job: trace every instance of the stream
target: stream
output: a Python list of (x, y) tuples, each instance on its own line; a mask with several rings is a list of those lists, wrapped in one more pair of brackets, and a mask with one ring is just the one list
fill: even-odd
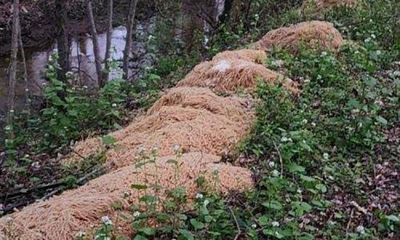
[[(24, 67), (20, 55), (18, 58), (17, 73), (16, 96), (15, 100), (16, 106), (16, 111), (20, 110), (26, 105), (27, 97), (27, 93), (35, 99), (35, 96), (41, 96), (43, 88), (47, 82), (46, 77), (46, 68), (52, 55), (57, 52), (56, 38), (53, 42), (40, 49), (24, 49), (26, 58), (27, 81), (24, 80)], [(70, 59), (71, 73), (76, 84), (90, 88), (95, 88), (97, 84), (97, 75), (94, 62), (93, 43), (89, 34), (85, 33), (78, 36), (73, 36), (70, 40)], [(156, 16), (142, 21), (138, 22), (136, 26), (136, 34), (131, 51), (130, 62), (130, 78), (134, 79), (141, 77), (145, 68), (154, 65), (155, 61), (154, 54), (148, 52), (149, 48), (147, 44), (150, 36), (155, 32)], [(0, 57), (0, 128), (7, 110), (8, 78), (9, 55), (4, 55)], [(127, 30), (124, 26), (114, 27), (112, 34), (112, 42), (111, 55), (113, 60), (122, 64), (123, 52), (125, 47)], [(215, 12), (213, 17), (217, 20), (224, 10), (225, 0), (215, 0), (214, 7)], [(105, 56), (106, 40), (106, 33), (99, 33), (98, 38), (101, 56)], [(122, 74), (121, 70), (116, 69), (111, 72), (108, 80), (121, 78)], [(207, 31), (211, 28), (204, 21), (205, 41), (206, 45), (208, 41)]]
[[(52, 55), (57, 53), (57, 45), (54, 39), (54, 43), (50, 45), (44, 50), (37, 51), (33, 49), (25, 49), (28, 85), (23, 78), (24, 72), (23, 61), (18, 62), (18, 78), (16, 86), (16, 106), (17, 110), (24, 106), (26, 99), (26, 90), (33, 96), (40, 96), (46, 83), (46, 68)], [(91, 37), (87, 34), (72, 38), (70, 46), (70, 61), (71, 71), (77, 84), (91, 88), (96, 87), (97, 81), (97, 76), (94, 61), (93, 43)], [(153, 56), (147, 52), (146, 47), (147, 40), (154, 28), (154, 21), (147, 21), (149, 22), (137, 24), (136, 37), (132, 47), (130, 63), (130, 76), (135, 78), (140, 76), (144, 67), (154, 64)], [(127, 29), (122, 26), (113, 29), (112, 35), (111, 59), (120, 63), (123, 58), (123, 53), (125, 46)], [(0, 58), (0, 115), (4, 115), (7, 110), (8, 72), (9, 58)], [(106, 47), (106, 33), (100, 33), (98, 39), (101, 57), (105, 55)], [(122, 77), (122, 70), (115, 69), (111, 71), (109, 79), (117, 79)]]

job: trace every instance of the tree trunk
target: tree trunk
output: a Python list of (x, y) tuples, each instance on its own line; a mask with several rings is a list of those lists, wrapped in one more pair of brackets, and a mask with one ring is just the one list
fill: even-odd
[[(19, 18), (19, 0), (13, 0), (13, 10), (12, 31), (11, 54), (10, 62), (9, 75), (9, 84), (7, 104), (8, 108), (7, 121), (7, 125), (12, 126), (14, 117), (15, 105), (15, 97), (16, 79), (17, 63), (18, 47), (19, 31), (20, 27)], [(13, 137), (13, 132), (11, 132), (11, 137)]]
[(87, 12), (90, 24), (90, 30), (92, 38), (93, 44), (93, 49), (95, 61), (96, 70), (98, 79), (98, 83), (100, 89), (101, 88), (105, 85), (105, 81), (103, 80), (102, 67), (102, 61), (101, 59), (97, 33), (95, 21), (93, 11), (93, 7), (92, 0), (86, 0), (87, 8)]
[(129, 78), (129, 58), (132, 46), (132, 42), (133, 28), (135, 24), (136, 7), (137, 7), (138, 0), (130, 0), (129, 7), (128, 19), (127, 30), (126, 44), (125, 47), (123, 59), (123, 73), (124, 71), (123, 78), (126, 80), (130, 79)]
[(21, 26), (19, 26), (18, 36), (19, 44), (20, 51), (23, 64), (24, 73), (23, 78), (24, 78), (25, 90), (24, 88), (25, 94), (25, 111), (30, 112), (30, 91), (29, 87), (28, 75), (26, 59), (23, 42), (22, 39)]
[(198, 0), (182, 0), (183, 23), (182, 27), (183, 31), (183, 39), (185, 46), (185, 51), (189, 54), (195, 49), (199, 47), (202, 43), (196, 39), (196, 35), (204, 32), (204, 23), (199, 12), (198, 4), (195, 2)]
[(220, 15), (219, 20), (220, 23), (226, 24), (229, 19), (230, 14), (232, 9), (233, 1), (235, 0), (225, 0), (223, 13)]
[(66, 74), (70, 69), (69, 58), (70, 54), (68, 33), (66, 29), (67, 15), (66, 8), (64, 0), (56, 0), (55, 4), (56, 8), (55, 15), (56, 19), (57, 27), (59, 31), (57, 35), (58, 57), (58, 61), (60, 68), (57, 75), (60, 81), (66, 82)]
[(393, 8), (392, 8), (394, 12), (393, 13), (394, 18), (393, 27), (393, 43), (397, 49), (400, 49), (400, 13), (398, 10), (400, 6), (400, 2), (396, 2), (398, 3), (394, 3), (394, 4)]
[(107, 81), (109, 77), (109, 73), (110, 71), (109, 67), (109, 63), (111, 52), (110, 54), (112, 40), (113, 20), (113, 0), (108, 0), (108, 25), (107, 36), (106, 49), (104, 61), (105, 61), (105, 68), (104, 81)]

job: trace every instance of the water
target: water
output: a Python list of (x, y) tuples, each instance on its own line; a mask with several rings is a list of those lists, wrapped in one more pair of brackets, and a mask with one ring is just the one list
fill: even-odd
[[(16, 86), (16, 106), (18, 111), (25, 104), (26, 98), (26, 94), (27, 88), (32, 96), (40, 96), (42, 92), (43, 87), (46, 83), (45, 72), (51, 55), (57, 52), (57, 44), (55, 43), (48, 46), (46, 50), (37, 51), (29, 49), (25, 49), (26, 54), (28, 79), (28, 87), (23, 78), (23, 66), (22, 62), (18, 62), (18, 70), (17, 74), (18, 78)], [(70, 60), (71, 72), (73, 72), (75, 84), (84, 85), (94, 89), (97, 85), (97, 75), (94, 61), (93, 42), (89, 34), (85, 34), (71, 39), (70, 54)], [(154, 22), (149, 20), (146, 24), (138, 23), (136, 31), (136, 40), (133, 44), (131, 55), (131, 59), (134, 58), (136, 62), (131, 61), (130, 75), (135, 78), (140, 74), (142, 69), (147, 65), (151, 65), (155, 60), (146, 52), (146, 40), (153, 29)], [(123, 54), (126, 42), (126, 37), (127, 29), (124, 26), (113, 28), (112, 34), (111, 57), (114, 61), (121, 62), (123, 58)], [(9, 58), (0, 58), (0, 115), (4, 116), (7, 109), (8, 77), (7, 71), (9, 64)], [(106, 49), (106, 33), (98, 34), (98, 39), (100, 50), (100, 54), (104, 57)], [(111, 71), (109, 79), (116, 79), (122, 77), (122, 70), (119, 68)]]
[[(46, 82), (45, 75), (46, 67), (52, 54), (57, 52), (57, 46), (55, 43), (49, 45), (46, 50), (25, 49), (27, 62), (28, 82), (27, 87), (23, 79), (23, 64), (19, 61), (18, 66), (16, 93), (16, 102), (17, 110), (21, 108), (25, 103), (26, 89), (29, 89), (30, 94), (34, 96), (40, 96), (42, 92), (43, 87)], [(70, 58), (70, 62), (71, 70), (74, 74), (75, 84), (84, 85), (90, 88), (95, 88), (97, 84), (97, 75), (94, 62), (93, 43), (88, 34), (84, 34), (71, 39)], [(136, 40), (133, 44), (130, 65), (130, 74), (132, 78), (139, 77), (143, 73), (143, 69), (147, 66), (151, 66), (154, 62), (153, 56), (148, 53), (146, 43), (149, 36), (154, 32), (155, 18), (151, 18), (137, 24), (136, 35)], [(6, 57), (0, 58), (0, 123), (1, 121), (1, 116), (4, 116), (7, 108), (7, 102), (8, 84), (7, 71), (9, 64), (9, 58)], [(126, 27), (118, 27), (113, 29), (112, 36), (112, 59), (120, 62), (123, 57), (123, 52), (125, 47)], [(215, 8), (214, 17), (217, 22), (224, 9), (225, 0), (215, 0)], [(99, 45), (101, 56), (105, 56), (106, 40), (106, 33), (98, 34)], [(122, 74), (121, 70), (113, 70), (108, 78), (112, 79), (121, 78)], [(208, 37), (207, 33), (212, 29), (206, 23), (204, 27), (205, 35), (205, 45), (207, 45)]]

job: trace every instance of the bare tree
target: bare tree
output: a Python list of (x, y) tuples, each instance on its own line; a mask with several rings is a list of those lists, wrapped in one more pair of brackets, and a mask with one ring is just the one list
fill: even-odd
[(129, 5), (128, 19), (127, 30), (127, 35), (126, 42), (123, 59), (123, 73), (124, 71), (123, 78), (128, 81), (129, 75), (129, 59), (130, 53), (132, 46), (132, 42), (133, 28), (135, 24), (136, 9), (137, 7), (138, 0), (130, 0)]
[(90, 23), (90, 30), (92, 38), (95, 63), (98, 80), (99, 89), (100, 88), (101, 88), (105, 85), (105, 81), (103, 80), (102, 67), (102, 62), (100, 54), (100, 50), (98, 41), (98, 37), (93, 11), (93, 5), (92, 0), (86, 0), (88, 18)]
[(66, 74), (70, 69), (69, 58), (70, 54), (69, 43), (68, 33), (66, 29), (67, 15), (66, 5), (64, 0), (55, 0), (55, 19), (57, 26), (58, 31), (57, 35), (57, 39), (58, 57), (59, 55), (58, 61), (60, 68), (58, 72), (58, 78), (62, 81), (66, 82)]
[[(9, 77), (9, 81), (8, 98), (7, 102), (8, 110), (7, 121), (7, 125), (12, 125), (13, 123), (15, 107), (15, 94), (16, 82), (17, 62), (18, 48), (19, 30), (20, 26), (19, 19), (19, 0), (13, 0), (13, 10), (12, 31), (11, 54), (10, 62)], [(13, 137), (13, 133), (11, 131), (11, 137)]]
[(106, 46), (105, 59), (104, 57), (105, 63), (105, 68), (104, 81), (107, 81), (109, 77), (109, 73), (110, 69), (109, 68), (109, 60), (111, 53), (110, 53), (112, 41), (113, 20), (113, 0), (108, 0), (108, 22), (107, 39)]

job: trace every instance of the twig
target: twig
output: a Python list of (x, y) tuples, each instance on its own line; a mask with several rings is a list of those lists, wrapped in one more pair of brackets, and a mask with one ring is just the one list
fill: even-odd
[(64, 181), (60, 181), (53, 183), (49, 184), (45, 184), (34, 187), (29, 189), (19, 188), (10, 193), (2, 194), (1, 193), (0, 198), (17, 196), (22, 194), (26, 194), (33, 191), (37, 190), (46, 189), (50, 188), (57, 187), (64, 184), (66, 182)]
[(234, 240), (240, 239), (239, 238), (239, 237), (241, 234), (241, 230), (239, 224), (235, 215), (231, 207), (229, 207), (229, 209), (233, 217), (236, 224), (236, 225), (238, 232), (235, 237)]
[(95, 169), (91, 172), (84, 176), (79, 179), (78, 178), (77, 184), (79, 185), (83, 183), (89, 178), (93, 176), (99, 172), (105, 169), (104, 168), (103, 166), (100, 167)]
[[(100, 167), (93, 170), (93, 171), (87, 174), (79, 179), (78, 178), (77, 184), (78, 186), (83, 184), (87, 180), (91, 177), (99, 172), (104, 169), (104, 167)], [(56, 194), (63, 190), (65, 186), (61, 185), (63, 186), (60, 186), (44, 196), (44, 197), (39, 200), (39, 201), (43, 201), (46, 200)]]
[(350, 204), (351, 205), (353, 206), (359, 211), (366, 215), (369, 215), (368, 211), (364, 208), (360, 206), (357, 202), (353, 201), (351, 201)]
[(5, 152), (1, 152), (0, 155), (0, 172), (1, 170), (3, 165), (6, 159), (6, 155)]
[(280, 162), (281, 178), (283, 177), (283, 170), (284, 172), (283, 167), (283, 159), (280, 151), (278, 147), (275, 142), (273, 142), (276, 150), (278, 154)]
[(350, 225), (353, 217), (354, 212), (354, 208), (353, 210), (352, 208), (349, 220), (346, 227), (346, 238), (347, 238), (349, 227), (350, 229)]
[(62, 186), (60, 187), (59, 187), (47, 194), (38, 201), (42, 201), (46, 200), (52, 196), (63, 190), (64, 187)]
[(71, 151), (75, 154), (81, 158), (83, 159), (81, 160), (87, 160), (87, 158), (86, 158), (78, 152), (75, 150), (71, 148)]

